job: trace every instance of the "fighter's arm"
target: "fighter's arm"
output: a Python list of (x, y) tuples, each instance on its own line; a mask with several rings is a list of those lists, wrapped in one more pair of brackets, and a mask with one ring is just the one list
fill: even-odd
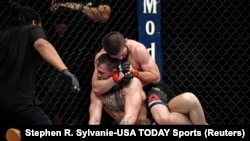
[(144, 94), (142, 89), (142, 85), (139, 79), (135, 77), (134, 77), (127, 86), (124, 87), (123, 90), (125, 94), (125, 112), (123, 117), (119, 124), (126, 125), (131, 125), (136, 124), (136, 123), (141, 106), (142, 105), (143, 97)]
[(113, 88), (113, 86), (117, 85), (116, 84), (113, 79), (114, 78), (110, 77), (106, 79), (101, 79), (103, 80), (98, 79), (97, 75), (96, 62), (97, 58), (103, 53), (105, 52), (100, 51), (102, 52), (97, 53), (95, 57), (95, 62), (94, 60), (95, 64), (94, 63), (95, 67), (94, 70), (92, 77), (92, 91), (97, 95), (101, 95), (107, 92)]
[(111, 9), (109, 5), (100, 5), (96, 7), (91, 7), (83, 5), (79, 3), (70, 2), (67, 2), (63, 3), (59, 3), (59, 7), (60, 6), (74, 10), (78, 10), (79, 12), (79, 10), (84, 14), (90, 19), (94, 21), (101, 22), (105, 23), (106, 22), (109, 20), (111, 12)]
[[(145, 85), (149, 83), (158, 83), (160, 80), (160, 73), (159, 69), (157, 65), (153, 59), (148, 52), (146, 48), (143, 44), (139, 43), (137, 45), (142, 47), (136, 47), (133, 54), (133, 57), (135, 60), (139, 65), (139, 73), (138, 78), (142, 81), (143, 85)], [(139, 54), (141, 55), (136, 55)]]
[(82, 11), (84, 14), (88, 16), (91, 20), (105, 23), (106, 21), (107, 23), (110, 17), (111, 11), (111, 9), (109, 5), (100, 5), (97, 7), (92, 7), (84, 6), (83, 10)]
[(91, 91), (90, 97), (91, 101), (89, 109), (89, 120), (88, 124), (91, 125), (100, 125), (101, 121), (102, 113), (103, 103), (101, 97), (99, 97), (92, 92), (94, 91)]

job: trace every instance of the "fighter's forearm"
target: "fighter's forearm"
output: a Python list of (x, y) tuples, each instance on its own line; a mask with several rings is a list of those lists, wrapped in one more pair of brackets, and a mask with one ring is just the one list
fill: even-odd
[(101, 22), (105, 23), (106, 22), (108, 21), (110, 17), (111, 9), (109, 5), (100, 5), (97, 7), (91, 7), (83, 5), (83, 4), (71, 2), (66, 2), (64, 3), (59, 3), (59, 7), (60, 6), (70, 9), (80, 11), (90, 19), (94, 21)]
[(91, 91), (90, 98), (91, 102), (89, 108), (89, 120), (88, 124), (91, 125), (100, 125), (101, 122), (102, 112), (103, 105), (101, 97), (96, 96), (93, 92), (94, 91)]
[(105, 23), (106, 22), (108, 21), (110, 17), (111, 9), (108, 5), (101, 5), (97, 7), (90, 7), (84, 6), (83, 10), (82, 11), (88, 18), (94, 21), (101, 22)]
[(144, 93), (143, 92), (141, 83), (139, 79), (134, 77), (131, 81), (130, 79), (130, 84), (127, 86), (123, 88), (123, 90), (125, 98), (125, 110), (124, 115), (121, 121), (120, 120), (120, 124), (135, 124), (138, 117), (139, 112), (142, 104), (143, 98), (142, 98)]
[(104, 80), (93, 80), (92, 83), (92, 89), (96, 95), (101, 95), (107, 92), (113, 88), (116, 84), (113, 80), (112, 77)]
[(144, 86), (150, 83), (155, 83), (155, 84), (160, 82), (160, 74), (156, 73), (149, 72), (145, 71), (139, 71), (139, 75), (138, 78), (139, 78), (143, 85)]

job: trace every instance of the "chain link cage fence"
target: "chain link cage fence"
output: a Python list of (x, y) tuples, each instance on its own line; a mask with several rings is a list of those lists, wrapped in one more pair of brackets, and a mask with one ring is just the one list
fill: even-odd
[[(161, 31), (163, 58), (163, 78), (167, 94), (176, 95), (188, 91), (193, 92), (199, 98), (204, 109), (208, 124), (250, 124), (249, 67), (250, 62), (249, 59), (249, 29), (250, 1), (246, 0), (203, 0), (161, 0)], [(53, 44), (68, 67), (70, 71), (78, 77), (81, 87), (81, 93), (76, 94), (71, 91), (69, 87), (65, 84), (57, 71), (45, 62), (41, 66), (38, 72), (37, 85), (37, 96), (41, 100), (43, 108), (55, 124), (88, 124), (88, 109), (90, 102), (91, 80), (93, 69), (93, 62), (95, 54), (100, 50), (102, 37), (107, 33), (111, 31), (120, 31), (125, 37), (130, 38), (137, 39), (137, 28), (136, 0), (128, 0), (124, 1), (110, 0), (109, 4), (112, 10), (110, 20), (106, 23), (93, 22), (82, 13), (77, 11), (60, 8), (53, 12), (50, 10), (51, 0), (14, 0), (24, 6), (29, 6), (37, 9), (42, 17), (43, 27), (48, 33), (49, 41)], [(9, 13), (6, 7), (6, 1), (0, 1), (1, 10), (0, 15), (1, 21), (0, 26), (0, 30), (4, 29), (8, 24)], [(104, 111), (103, 115), (102, 124), (113, 124), (111, 119)], [(58, 31), (58, 26), (64, 27), (63, 30)], [(66, 2), (66, 0), (58, 0), (58, 2)], [(72, 1), (80, 3), (82, 1)]]

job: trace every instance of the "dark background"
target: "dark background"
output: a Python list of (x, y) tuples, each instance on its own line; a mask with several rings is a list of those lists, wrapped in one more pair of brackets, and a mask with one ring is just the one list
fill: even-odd
[[(241, 0), (237, 1), (233, 0), (224, 1), (210, 0), (205, 1), (193, 0), (186, 1), (180, 0), (161, 0), (161, 26), (163, 59), (163, 78), (167, 93), (171, 95), (176, 95), (186, 91), (190, 91), (197, 95), (203, 105), (207, 120), (209, 124), (250, 124), (249, 69), (250, 60), (249, 62), (249, 16), (250, 2), (246, 0)], [(49, 10), (50, 0), (38, 1), (40, 0), (14, 0), (21, 4), (33, 7), (38, 10), (42, 17), (44, 28), (48, 31), (49, 39), (58, 51), (70, 70), (79, 78), (82, 91), (80, 94), (72, 93), (69, 88), (65, 85), (57, 71), (46, 63), (42, 64), (38, 74), (37, 92), (39, 99), (43, 102), (42, 106), (54, 122), (60, 124), (87, 124), (88, 120), (88, 114), (89, 98), (91, 87), (91, 78), (93, 70), (93, 61), (95, 54), (100, 48), (101, 39), (107, 33), (114, 30), (119, 31), (126, 37), (136, 39), (137, 41), (137, 28), (136, 0), (129, 0), (123, 1), (111, 0), (112, 15), (110, 21), (104, 24), (94, 23), (86, 18), (82, 13), (75, 11), (70, 11), (63, 9), (58, 9), (54, 14)], [(4, 29), (8, 24), (8, 19), (9, 13), (5, 6), (5, 1), (0, 1), (0, 30)], [(58, 22), (68, 23), (69, 29), (64, 37), (59, 37), (56, 33), (53, 25)], [(109, 117), (104, 113), (102, 124), (108, 124), (112, 123)], [(62, 122), (58, 123), (58, 117), (62, 117)]]

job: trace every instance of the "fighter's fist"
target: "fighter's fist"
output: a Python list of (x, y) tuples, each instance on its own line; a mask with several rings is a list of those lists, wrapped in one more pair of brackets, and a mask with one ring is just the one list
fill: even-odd
[(130, 71), (130, 73), (125, 74), (123, 78), (121, 80), (120, 84), (123, 86), (127, 86), (130, 82), (133, 77), (133, 75)]
[(124, 74), (130, 71), (130, 63), (127, 61), (123, 62), (118, 66), (119, 71), (124, 73)]
[(134, 77), (138, 77), (139, 75), (139, 71), (136, 69), (134, 69), (133, 68), (132, 73)]
[(114, 82), (116, 82), (118, 85), (120, 81), (119, 76), (119, 72), (118, 71), (114, 71), (112, 75)]
[[(112, 75), (113, 79), (116, 83), (121, 85), (122, 86), (127, 86), (133, 77), (133, 75), (130, 71), (124, 74), (122, 72), (116, 71), (112, 73), (114, 74)], [(119, 73), (123, 74), (123, 77), (121, 78), (120, 79)]]
[(53, 13), (54, 12), (59, 8), (59, 4), (55, 1), (57, 0), (52, 0), (50, 7), (50, 9)]

